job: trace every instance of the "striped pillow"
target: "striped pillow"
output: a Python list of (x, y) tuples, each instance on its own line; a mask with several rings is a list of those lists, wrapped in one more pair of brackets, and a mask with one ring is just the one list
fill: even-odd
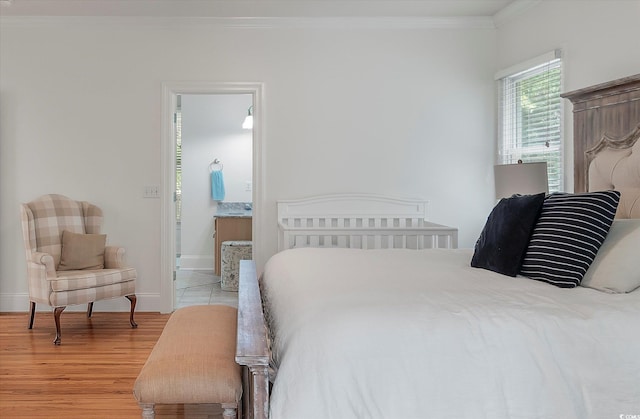
[(598, 192), (571, 194), (552, 194), (545, 199), (537, 222), (534, 228), (520, 272), (524, 276), (565, 288), (572, 288), (578, 286), (606, 237), (615, 215), (620, 196), (619, 191), (602, 191)]

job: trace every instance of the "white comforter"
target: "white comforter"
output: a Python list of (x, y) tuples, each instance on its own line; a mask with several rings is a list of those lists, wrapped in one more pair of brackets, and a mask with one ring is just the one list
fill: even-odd
[(274, 255), (265, 266), (264, 286), (276, 335), (273, 348), (279, 367), (271, 399), (271, 419), (354, 418), (456, 418), (539, 418), (560, 419), (579, 418), (616, 419), (624, 415), (640, 415), (640, 291), (616, 296), (585, 288), (563, 289), (524, 278), (513, 278), (470, 267), (470, 250), (418, 250), (293, 249)]

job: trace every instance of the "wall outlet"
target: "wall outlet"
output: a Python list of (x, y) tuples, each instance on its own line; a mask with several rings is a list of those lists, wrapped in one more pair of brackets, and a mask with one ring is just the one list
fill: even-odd
[(159, 186), (155, 186), (151, 185), (153, 186), (144, 186), (143, 197), (146, 198), (158, 198), (160, 197)]
[(252, 191), (252, 183), (251, 181), (247, 181), (245, 184), (245, 191), (250, 192)]

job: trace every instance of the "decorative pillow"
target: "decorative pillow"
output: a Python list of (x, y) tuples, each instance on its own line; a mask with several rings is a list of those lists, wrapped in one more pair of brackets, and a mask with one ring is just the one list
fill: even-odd
[(472, 267), (482, 268), (506, 275), (515, 277), (519, 272), (527, 247), (534, 226), (545, 198), (545, 193), (533, 195), (515, 196), (501, 199), (491, 212), (476, 244), (474, 253), (471, 262)]
[(615, 215), (620, 196), (619, 191), (603, 191), (599, 192), (572, 194), (552, 194), (545, 199), (539, 218), (534, 228), (520, 273), (529, 278), (546, 282), (564, 288), (572, 288), (578, 286), (605, 239)]
[(62, 239), (61, 260), (57, 270), (61, 271), (70, 270), (95, 269), (104, 269), (104, 257), (106, 241), (106, 235), (102, 234), (77, 234), (64, 229)]
[(596, 257), (586, 273), (581, 283), (582, 286), (592, 288), (611, 293), (626, 293), (640, 287), (640, 264), (638, 260), (640, 256), (640, 219), (625, 219), (623, 220), (614, 220), (610, 230)]

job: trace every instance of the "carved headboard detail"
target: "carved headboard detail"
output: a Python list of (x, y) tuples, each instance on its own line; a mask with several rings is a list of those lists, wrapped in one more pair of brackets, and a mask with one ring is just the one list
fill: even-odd
[[(561, 96), (570, 100), (573, 104), (574, 126), (574, 192), (584, 192), (589, 189), (588, 168), (595, 152), (588, 155), (586, 152), (596, 147), (607, 137), (610, 144), (615, 143), (627, 149), (629, 145), (623, 146), (619, 139), (631, 137), (640, 123), (640, 74), (627, 77), (563, 94)], [(602, 149), (608, 145), (601, 145)]]
[(621, 197), (616, 216), (618, 218), (640, 218), (640, 140), (640, 123), (632, 132), (620, 138), (612, 138), (605, 135), (595, 146), (585, 152), (587, 160), (588, 174), (587, 172), (589, 191), (614, 189), (621, 192)]

